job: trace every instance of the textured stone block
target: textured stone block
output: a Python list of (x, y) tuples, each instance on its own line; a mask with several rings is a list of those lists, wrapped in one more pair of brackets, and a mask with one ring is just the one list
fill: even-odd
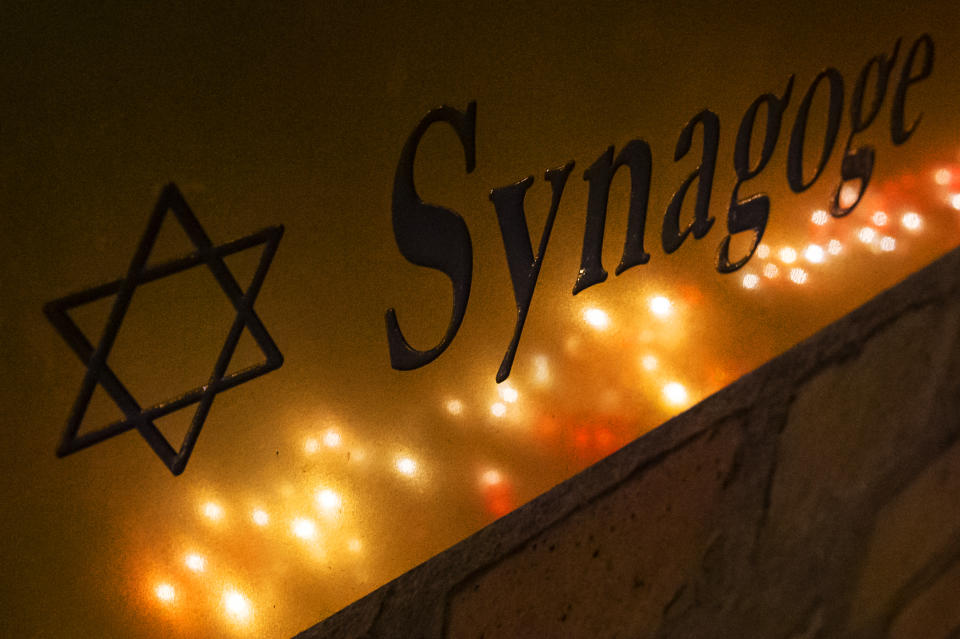
[(342, 638), (647, 637), (657, 639), (736, 637), (740, 639), (960, 639), (960, 370), (960, 248), (824, 330), (676, 418), (307, 631), (297, 639)]

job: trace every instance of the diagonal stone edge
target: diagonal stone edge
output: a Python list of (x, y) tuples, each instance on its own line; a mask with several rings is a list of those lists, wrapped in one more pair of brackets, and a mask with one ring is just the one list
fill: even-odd
[[(651, 463), (735, 415), (753, 412), (758, 404), (789, 403), (794, 388), (824, 368), (857, 356), (869, 339), (909, 311), (951, 300), (960, 300), (960, 248), (956, 248), (853, 311), (679, 415), (494, 522), (298, 635), (294, 639), (325, 639), (355, 637), (417, 637), (437, 639), (443, 636), (447, 596), (461, 582), (523, 546), (531, 537), (566, 518)], [(959, 335), (954, 337), (954, 343), (960, 343)]]

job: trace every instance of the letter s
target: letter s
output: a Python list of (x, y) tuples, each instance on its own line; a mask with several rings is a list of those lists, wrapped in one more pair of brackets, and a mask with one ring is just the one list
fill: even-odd
[(446, 122), (454, 128), (464, 149), (467, 174), (475, 168), (475, 142), (476, 102), (470, 102), (465, 113), (446, 105), (432, 110), (421, 120), (404, 145), (395, 174), (392, 204), (392, 220), (395, 239), (403, 256), (411, 263), (441, 271), (450, 278), (453, 288), (453, 309), (446, 333), (438, 344), (429, 350), (422, 351), (412, 348), (402, 334), (393, 308), (388, 309), (385, 316), (391, 364), (395, 370), (408, 370), (419, 368), (433, 361), (449, 346), (456, 334), (464, 317), (469, 296), (472, 276), (472, 243), (466, 224), (460, 215), (449, 209), (423, 202), (416, 191), (413, 175), (416, 150), (424, 133), (434, 122)]

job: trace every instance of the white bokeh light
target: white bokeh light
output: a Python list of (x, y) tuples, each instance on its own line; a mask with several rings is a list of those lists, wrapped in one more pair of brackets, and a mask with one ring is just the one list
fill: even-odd
[(675, 405), (682, 405), (686, 403), (688, 399), (688, 394), (686, 388), (678, 382), (671, 382), (664, 385), (662, 391), (664, 396), (669, 403)]
[(825, 258), (825, 253), (822, 247), (816, 244), (809, 244), (804, 251), (804, 256), (807, 261), (811, 263), (818, 264), (823, 262)]
[(913, 231), (919, 230), (921, 226), (921, 218), (918, 213), (911, 211), (904, 214), (901, 219), (901, 224), (907, 229)]
[(404, 456), (397, 459), (395, 465), (397, 471), (406, 476), (411, 477), (417, 473), (417, 463), (412, 458)]
[(583, 316), (585, 321), (594, 328), (600, 330), (604, 330), (609, 326), (610, 322), (609, 316), (603, 310), (596, 308), (589, 308), (584, 311)]
[(269, 516), (267, 512), (261, 509), (255, 509), (252, 513), (251, 517), (255, 524), (259, 526), (266, 526), (269, 522)]
[(673, 305), (670, 300), (664, 296), (656, 296), (651, 298), (649, 304), (649, 308), (651, 312), (659, 317), (668, 317), (672, 312)]

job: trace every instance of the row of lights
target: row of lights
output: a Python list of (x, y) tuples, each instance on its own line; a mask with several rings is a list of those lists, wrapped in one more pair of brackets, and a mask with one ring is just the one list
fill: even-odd
[[(804, 284), (808, 277), (807, 272), (795, 263), (802, 258), (811, 264), (822, 264), (830, 255), (837, 256), (845, 249), (839, 240), (833, 238), (824, 246), (810, 243), (801, 253), (789, 246), (780, 248), (776, 253), (780, 265), (770, 261), (763, 265), (760, 275), (748, 272), (742, 279), (743, 288), (754, 289), (761, 283), (761, 276), (771, 279), (778, 277), (782, 268), (788, 269), (788, 279), (797, 284)], [(863, 226), (855, 235), (860, 242), (870, 245), (876, 244), (881, 251), (894, 251), (897, 241), (879, 231), (891, 223), (890, 217), (885, 211), (875, 211), (870, 218), (873, 226)], [(222, 592), (221, 605), (224, 612), (230, 619), (240, 622), (249, 621), (254, 613), (251, 601), (237, 588), (228, 585)], [(319, 452), (321, 448), (336, 449), (343, 445), (343, 437), (338, 430), (330, 428), (317, 437), (308, 437), (302, 447), (308, 456)], [(499, 400), (490, 404), (490, 414), (500, 419), (507, 414), (509, 405), (519, 401), (519, 392), (510, 384), (502, 384), (498, 386)], [(334, 490), (324, 487), (316, 490), (314, 500), (321, 512), (329, 515), (342, 511), (343, 497)], [(312, 540), (319, 534), (316, 520), (298, 515), (290, 521), (290, 533), (299, 539)], [(662, 398), (669, 404), (681, 406), (688, 402), (688, 391), (679, 381), (668, 381), (661, 386)], [(610, 329), (612, 321), (606, 312), (597, 307), (583, 310), (583, 321), (598, 332)], [(663, 319), (671, 317), (675, 310), (669, 298), (659, 295), (648, 299), (648, 309), (655, 317)], [(410, 456), (403, 455), (393, 458), (393, 469), (405, 477), (414, 477), (421, 471), (418, 462)], [(541, 355), (534, 359), (534, 381), (541, 385), (550, 382), (551, 372), (548, 357)], [(183, 557), (185, 567), (195, 574), (205, 573), (209, 568), (207, 558), (196, 552), (190, 552)], [(155, 585), (154, 592), (158, 600), (171, 605), (179, 595), (173, 583), (166, 581)], [(482, 488), (500, 485), (505, 479), (499, 470), (488, 468), (481, 471), (479, 481)], [(201, 513), (211, 521), (220, 521), (225, 515), (223, 506), (210, 500), (201, 505)], [(921, 216), (912, 210), (900, 216), (900, 226), (909, 231), (919, 231), (923, 223)], [(251, 521), (258, 527), (267, 527), (272, 517), (265, 509), (257, 508), (250, 512)], [(443, 406), (451, 416), (461, 416), (466, 409), (461, 399), (448, 399)], [(658, 357), (649, 353), (639, 358), (642, 368), (651, 373), (659, 369)], [(941, 168), (934, 177), (937, 184), (945, 186), (954, 182), (953, 172)], [(816, 210), (810, 219), (816, 226), (824, 226), (831, 218), (825, 210)], [(757, 250), (757, 256), (764, 260), (770, 258), (774, 250), (762, 243)], [(960, 193), (947, 195), (947, 203), (960, 212)], [(347, 541), (347, 548), (354, 553), (362, 551), (361, 540), (354, 538)]]
[[(661, 389), (663, 397), (668, 404), (675, 406), (685, 406), (688, 402), (688, 392), (684, 385), (676, 381), (671, 381), (664, 384)], [(647, 303), (648, 309), (655, 317), (662, 319), (671, 317), (675, 310), (673, 302), (667, 297), (662, 295), (657, 295), (649, 298)], [(583, 315), (584, 321), (596, 330), (603, 331), (610, 327), (611, 321), (608, 314), (600, 308), (591, 307), (584, 310)], [(658, 366), (657, 358), (651, 354), (646, 354), (641, 359), (641, 365), (645, 370), (652, 372), (656, 370)]]
[[(837, 256), (843, 251), (843, 245), (838, 239), (830, 239), (825, 249), (819, 244), (811, 243), (803, 250), (803, 259), (812, 264), (822, 264), (828, 255)], [(896, 239), (890, 236), (882, 235), (874, 228), (866, 225), (857, 231), (857, 237), (860, 242), (870, 245), (876, 241), (880, 251), (890, 252), (896, 249)], [(917, 231), (922, 227), (922, 219), (918, 213), (910, 211), (901, 215), (901, 224), (906, 230)], [(799, 254), (793, 247), (785, 246), (778, 251), (777, 256), (784, 265), (792, 265), (800, 258)], [(793, 283), (800, 285), (808, 282), (808, 272), (801, 267), (795, 266), (789, 269), (788, 276)], [(741, 280), (742, 288), (755, 289), (760, 285), (760, 276), (754, 273), (746, 273)], [(760, 271), (765, 278), (774, 279), (780, 275), (780, 268), (774, 262), (767, 262)], [(875, 227), (885, 227), (889, 222), (889, 215), (883, 211), (876, 211), (870, 218)], [(823, 209), (814, 211), (810, 220), (817, 226), (826, 225), (830, 215)], [(756, 256), (761, 259), (768, 259), (773, 251), (764, 243), (757, 247)]]
[[(232, 587), (226, 587), (223, 592), (221, 602), (224, 613), (232, 620), (243, 623), (249, 621), (253, 613), (251, 602), (242, 592)], [(164, 604), (173, 604), (177, 599), (177, 592), (174, 586), (168, 582), (162, 582), (157, 584), (154, 590), (157, 598)]]

